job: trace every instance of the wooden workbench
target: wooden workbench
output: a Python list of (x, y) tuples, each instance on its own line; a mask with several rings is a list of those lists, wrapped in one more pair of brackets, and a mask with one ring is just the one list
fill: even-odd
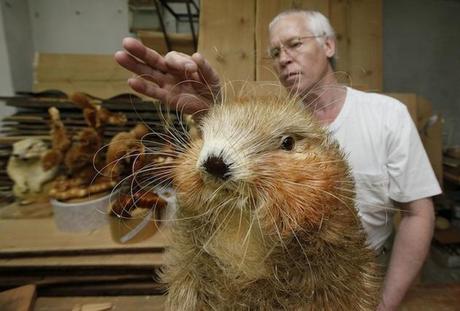
[[(35, 311), (53, 311), (72, 310), (73, 307), (80, 305), (99, 303), (112, 303), (113, 310), (136, 311), (150, 311), (163, 310), (164, 296), (121, 296), (117, 297), (47, 297), (39, 298), (35, 305)], [(419, 285), (411, 289), (400, 309), (402, 311), (456, 311), (460, 310), (460, 285)]]
[[(120, 244), (112, 240), (109, 226), (87, 233), (66, 233), (58, 231), (51, 217), (39, 219), (14, 219), (0, 220), (0, 285), (10, 287), (33, 283), (37, 284), (38, 297), (35, 303), (35, 310), (71, 310), (79, 306), (97, 303), (110, 303), (114, 310), (138, 311), (147, 310), (163, 310), (164, 296), (162, 287), (155, 287), (154, 272), (163, 262), (163, 251), (168, 242), (168, 231), (165, 227), (150, 238), (135, 244)], [(450, 285), (417, 285), (409, 292), (401, 309), (405, 311), (434, 310), (460, 310), (460, 283)]]
[(160, 226), (161, 229), (152, 236), (140, 242), (129, 244), (121, 244), (113, 241), (109, 224), (97, 230), (83, 233), (69, 233), (59, 231), (51, 217), (34, 219), (0, 219), (0, 290), (31, 284), (37, 284), (38, 296), (101, 295), (139, 295), (156, 294), (164, 292), (164, 287), (156, 282), (156, 271), (163, 263), (163, 252), (167, 242), (167, 231), (166, 226)]

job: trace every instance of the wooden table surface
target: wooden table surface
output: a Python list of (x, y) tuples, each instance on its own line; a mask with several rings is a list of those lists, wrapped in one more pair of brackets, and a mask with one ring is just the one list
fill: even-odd
[(78, 233), (74, 233), (62, 232), (58, 230), (52, 218), (39, 218), (35, 219), (0, 219), (0, 257), (22, 255), (29, 255), (34, 253), (41, 254), (47, 253), (54, 254), (78, 252), (82, 253), (101, 252), (137, 250), (156, 250), (163, 249), (167, 244), (167, 230), (161, 230), (148, 239), (132, 244), (121, 244), (114, 241), (111, 236), (110, 226), (106, 225), (99, 229), (88, 232)]
[(133, 311), (157, 311), (164, 310), (163, 306), (165, 298), (162, 296), (118, 296), (116, 297), (46, 297), (38, 298), (35, 304), (34, 311), (69, 311), (82, 309), (82, 306), (89, 308), (94, 304), (110, 303), (113, 308), (108, 310)]
[[(60, 311), (71, 310), (77, 306), (88, 305), (99, 303), (112, 303), (112, 310), (135, 311), (150, 311), (163, 310), (164, 296), (118, 296), (115, 297), (39, 297), (35, 305), (35, 311)], [(453, 284), (449, 285), (418, 285), (411, 289), (399, 310), (404, 311), (456, 311), (460, 310), (460, 284)]]
[[(167, 230), (163, 230), (146, 240), (135, 244), (119, 244), (112, 240), (109, 226), (87, 233), (65, 233), (58, 231), (51, 217), (40, 219), (0, 219), (0, 265), (4, 271), (24, 267), (42, 269), (48, 269), (54, 267), (77, 267), (82, 270), (103, 265), (106, 267), (123, 265), (126, 269), (130, 267), (146, 267), (162, 265), (161, 251), (167, 244)], [(112, 310), (140, 311), (145, 310), (163, 310), (164, 296), (158, 295), (69, 297), (42, 297), (38, 296), (34, 310), (47, 311), (60, 310), (78, 310), (78, 306), (90, 305), (97, 303), (109, 303), (113, 306)], [(421, 310), (446, 311), (460, 310), (460, 283), (449, 285), (418, 285), (410, 290), (400, 310), (405, 311), (417, 311)]]
[(414, 286), (408, 293), (400, 310), (403, 311), (456, 311), (460, 310), (460, 284), (456, 283), (457, 284), (438, 284), (426, 285), (422, 284)]

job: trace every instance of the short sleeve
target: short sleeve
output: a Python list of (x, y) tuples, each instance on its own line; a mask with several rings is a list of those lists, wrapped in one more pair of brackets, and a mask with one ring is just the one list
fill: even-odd
[(406, 106), (395, 100), (395, 104), (389, 112), (386, 124), (388, 136), (386, 140), (387, 156), (387, 167), (389, 175), (389, 195), (391, 199), (400, 202), (407, 202), (433, 196), (441, 193), (441, 190), (430, 163), (422, 143), (415, 125), (408, 112)]

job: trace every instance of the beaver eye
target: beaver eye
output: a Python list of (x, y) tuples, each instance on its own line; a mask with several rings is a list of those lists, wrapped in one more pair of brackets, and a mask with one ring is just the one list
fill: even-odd
[(281, 145), (281, 149), (289, 151), (293, 149), (295, 144), (295, 141), (293, 137), (291, 136), (284, 136), (282, 139)]

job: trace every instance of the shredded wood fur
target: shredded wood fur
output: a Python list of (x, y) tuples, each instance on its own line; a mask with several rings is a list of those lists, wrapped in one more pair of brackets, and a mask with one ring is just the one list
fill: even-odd
[[(365, 234), (354, 205), (353, 182), (343, 154), (324, 129), (315, 123), (303, 107), (293, 100), (265, 98), (238, 100), (214, 106), (201, 124), (202, 138), (193, 141), (185, 148), (180, 150), (173, 170), (174, 185), (177, 191), (179, 206), (173, 228), (173, 244), (168, 252), (165, 279), (169, 285), (167, 308), (173, 310), (374, 310), (378, 302), (381, 279), (374, 252), (367, 247)], [(220, 157), (228, 166), (229, 172), (225, 179), (216, 178), (203, 168), (203, 163), (211, 156)], [(295, 139), (291, 151), (280, 147), (286, 135)]]

